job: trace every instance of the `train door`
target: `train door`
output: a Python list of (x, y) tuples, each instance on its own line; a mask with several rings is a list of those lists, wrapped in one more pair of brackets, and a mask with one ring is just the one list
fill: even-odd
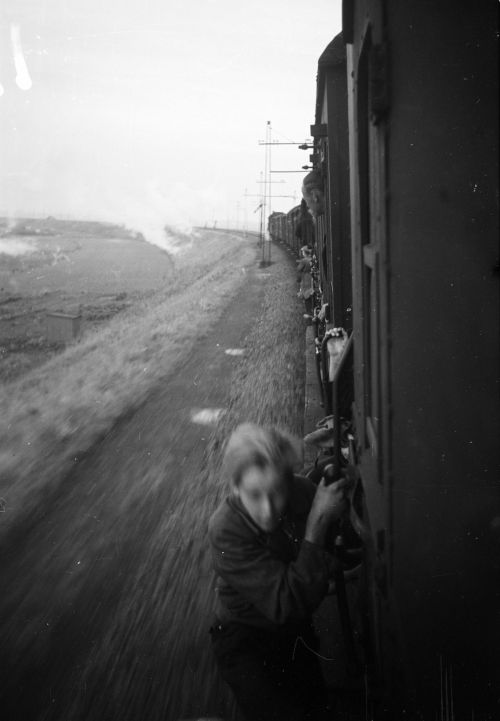
[(366, 502), (366, 511), (372, 534), (373, 544), (371, 555), (369, 586), (373, 637), (372, 641), (377, 665), (382, 673), (385, 658), (392, 658), (383, 649), (391, 634), (384, 621), (388, 618), (391, 526), (391, 496), (390, 447), (388, 434), (390, 407), (388, 375), (389, 324), (387, 294), (386, 192), (386, 126), (383, 109), (383, 42), (372, 25), (367, 24), (358, 54), (354, 55), (353, 46), (349, 46), (347, 55), (349, 84), (348, 103), (350, 134), (351, 229), (352, 237), (354, 339), (355, 345), (355, 401), (354, 408), (358, 461)]
[[(329, 318), (332, 319), (333, 301), (333, 293), (331, 269), (331, 257), (329, 251), (330, 244), (329, 241), (329, 226), (327, 213), (326, 212), (317, 216), (315, 220), (316, 250), (320, 273), (320, 278), (322, 293), (322, 303), (328, 303), (330, 311)], [(325, 180), (325, 196), (328, 197), (328, 189), (326, 179)], [(326, 139), (322, 139), (322, 147), (326, 143)]]

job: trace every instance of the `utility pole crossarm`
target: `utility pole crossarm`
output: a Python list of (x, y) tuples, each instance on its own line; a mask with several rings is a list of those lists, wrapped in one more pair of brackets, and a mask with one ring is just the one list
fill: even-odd
[(306, 145), (309, 147), (313, 147), (313, 146), (301, 141), (290, 142), (272, 141), (271, 142), (259, 140), (258, 143), (260, 145), (296, 145), (300, 148), (301, 145)]
[[(274, 195), (271, 197), (276, 198), (293, 198), (296, 196), (292, 195)], [(261, 198), (263, 196), (260, 194), (245, 194), (245, 197), (257, 197)]]

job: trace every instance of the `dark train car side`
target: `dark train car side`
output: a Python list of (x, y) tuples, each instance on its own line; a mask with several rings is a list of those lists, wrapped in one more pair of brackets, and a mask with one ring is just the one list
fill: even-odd
[(322, 176), (325, 201), (325, 210), (316, 219), (316, 253), (318, 261), (324, 302), (329, 305), (329, 318), (334, 325), (352, 331), (352, 275), (351, 258), (348, 119), (346, 60), (346, 50), (342, 35), (338, 35), (327, 47), (319, 58), (318, 65), (315, 123), (310, 129), (314, 140), (314, 152), (312, 156), (314, 167)]
[(498, 101), (497, 12), (496, 2), (396, 0), (344, 0), (343, 35), (347, 48), (354, 332), (354, 413), (357, 459), (373, 541), (370, 611), (375, 653), (388, 704), (395, 718), (418, 718), (491, 719), (499, 717), (499, 534), (499, 390), (498, 165)]
[(297, 236), (297, 230), (300, 214), (300, 206), (295, 206), (286, 214), (285, 229), (285, 242), (298, 256), (301, 245)]
[(272, 212), (268, 219), (268, 228), (271, 241), (276, 242), (285, 242), (285, 230), (286, 214), (281, 212)]
[(308, 212), (305, 206), (301, 204), (292, 208), (288, 213), (274, 212), (268, 217), (268, 225), (270, 236), (272, 241), (284, 243), (292, 252), (299, 256), (301, 247), (305, 245), (313, 246), (314, 242), (314, 229), (311, 217)]
[[(342, 326), (349, 333), (352, 356), (328, 392), (345, 382), (351, 397), (354, 438), (351, 451), (362, 489), (364, 518), (371, 537), (366, 544), (366, 603), (368, 638), (364, 637), (369, 700), (374, 718), (462, 721), (500, 719), (500, 420), (499, 416), (500, 322), (498, 249), (498, 20), (495, 0), (439, 0), (343, 0), (343, 30), (319, 57), (312, 162), (323, 181), (325, 208), (315, 219), (315, 251), (319, 266), (321, 302), (329, 304), (329, 326)], [(296, 253), (300, 247), (295, 233), (299, 208), (293, 208), (281, 222), (280, 235)], [(331, 397), (325, 408), (336, 408)]]

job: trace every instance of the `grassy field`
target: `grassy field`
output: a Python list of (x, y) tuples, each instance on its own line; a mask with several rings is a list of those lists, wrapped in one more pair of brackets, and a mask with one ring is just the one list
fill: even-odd
[[(10, 358), (14, 371), (0, 389), (2, 413), (0, 432), (3, 442), (0, 452), (0, 496), (6, 512), (0, 516), (3, 529), (10, 527), (21, 516), (28, 516), (37, 502), (37, 494), (57, 483), (81, 454), (100, 438), (121, 414), (139, 404), (159, 378), (171, 372), (181, 360), (194, 336), (203, 337), (209, 321), (219, 315), (226, 299), (235, 291), (245, 267), (256, 259), (255, 241), (227, 233), (200, 230), (172, 256), (116, 227), (97, 224), (60, 224), (48, 221), (39, 227), (30, 225), (19, 233), (1, 238), (4, 243), (25, 242), (35, 249), (20, 255), (7, 255), (2, 273), (0, 307), (3, 311), (1, 333), (4, 362)], [(85, 327), (81, 338), (65, 348), (49, 346), (44, 338), (42, 317), (49, 310), (69, 311), (81, 308)], [(23, 343), (24, 361), (12, 362)], [(7, 337), (4, 330), (10, 325), (17, 333)]]
[(180, 236), (179, 242), (170, 253), (144, 241), (143, 237), (122, 227), (88, 222), (48, 220), (20, 223), (10, 229), (0, 222), (0, 382), (10, 382), (60, 351), (62, 346), (47, 339), (46, 314), (57, 312), (81, 316), (84, 333), (108, 321), (111, 317), (153, 295), (160, 289), (174, 291), (184, 283), (189, 283), (193, 273), (197, 273), (197, 261), (190, 252), (195, 246), (204, 249), (211, 240), (199, 232), (190, 237)]

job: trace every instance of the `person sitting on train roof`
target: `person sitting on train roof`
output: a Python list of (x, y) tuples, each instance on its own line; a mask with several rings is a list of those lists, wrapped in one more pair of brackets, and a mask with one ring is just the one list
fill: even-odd
[(312, 614), (329, 591), (337, 562), (327, 550), (327, 536), (347, 511), (345, 492), (350, 481), (342, 479), (328, 486), (323, 479), (317, 487), (306, 478), (294, 474), (293, 468), (300, 462), (301, 448), (298, 440), (279, 430), (248, 423), (238, 426), (230, 437), (225, 450), (224, 465), (229, 481), (229, 494), (209, 520), (209, 539), (216, 576), (216, 621), (211, 629), (212, 647), (220, 673), (232, 690), (247, 721), (330, 719), (324, 685), (317, 655), (318, 642), (312, 627)]
[(302, 191), (303, 197), (306, 202), (309, 209), (314, 218), (315, 218), (324, 213), (325, 209), (324, 190), (324, 186), (323, 179), (319, 171), (313, 170), (303, 178)]

